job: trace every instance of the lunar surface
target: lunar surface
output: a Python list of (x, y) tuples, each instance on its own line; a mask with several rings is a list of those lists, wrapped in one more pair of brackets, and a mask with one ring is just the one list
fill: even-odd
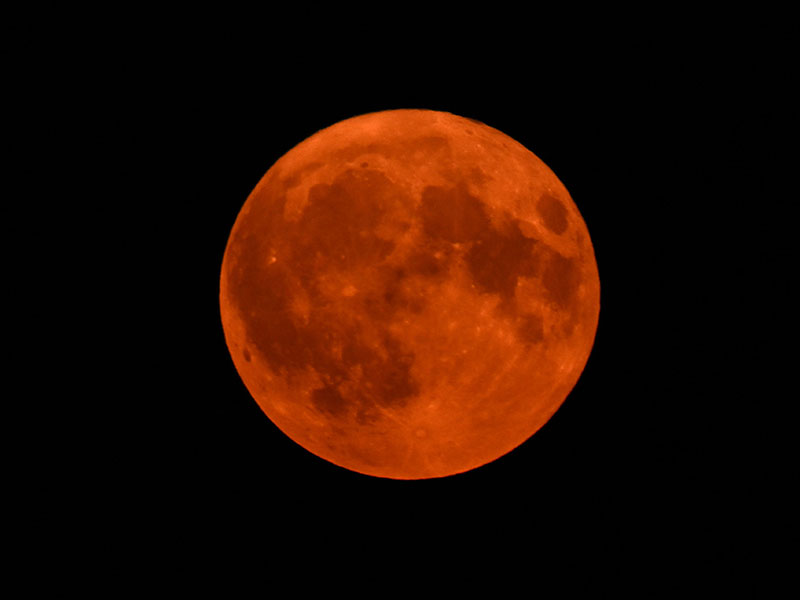
[(574, 387), (589, 357), (598, 321), (600, 285), (593, 247), (585, 224), (566, 188), (540, 159), (516, 141), (488, 125), (448, 113), (424, 110), (394, 110), (363, 115), (337, 123), (303, 141), (274, 164), (249, 196), (233, 226), (222, 262), (220, 305), (225, 338), (238, 374), (267, 416), (290, 438), (309, 451), (343, 468), (378, 477), (414, 479), (448, 476), (489, 463), (520, 445), (546, 423)]

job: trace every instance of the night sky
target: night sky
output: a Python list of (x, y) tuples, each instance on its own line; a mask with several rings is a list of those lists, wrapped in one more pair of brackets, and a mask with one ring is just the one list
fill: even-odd
[[(96, 146), (111, 164), (109, 194), (125, 194), (125, 202), (107, 203), (92, 214), (105, 225), (92, 257), (113, 246), (122, 257), (96, 263), (114, 308), (108, 309), (109, 337), (129, 339), (124, 360), (103, 345), (91, 363), (104, 374), (103, 393), (114, 413), (100, 430), (107, 444), (92, 448), (106, 507), (187, 549), (216, 535), (285, 548), (284, 558), (311, 547), (332, 556), (353, 545), (365, 555), (411, 544), (424, 564), (451, 552), (480, 556), (536, 546), (543, 536), (561, 540), (555, 554), (574, 546), (624, 569), (610, 558), (678, 548), (713, 558), (723, 552), (732, 496), (745, 503), (755, 494), (746, 474), (753, 472), (753, 434), (741, 430), (754, 406), (745, 381), (763, 365), (749, 358), (755, 348), (769, 348), (762, 333), (782, 326), (777, 314), (766, 310), (753, 320), (752, 297), (786, 295), (787, 283), (769, 276), (767, 266), (786, 249), (784, 237), (767, 235), (780, 206), (764, 211), (768, 182), (764, 168), (774, 158), (763, 142), (773, 117), (748, 102), (746, 79), (763, 77), (755, 60), (688, 59), (628, 49), (570, 60), (522, 59), (528, 51), (522, 44), (504, 50), (517, 58), (508, 62), (479, 51), (381, 54), (381, 47), (355, 55), (269, 46), (241, 61), (237, 54), (175, 47), (164, 53), (129, 51), (79, 80), (96, 90), (81, 104), (83, 112), (103, 111)], [(446, 111), (481, 121), (516, 139), (543, 160), (566, 186), (586, 222), (595, 250), (601, 285), (600, 321), (593, 350), (578, 384), (552, 419), (526, 443), (491, 464), (457, 476), (424, 481), (391, 481), (349, 472), (311, 454), (286, 437), (263, 414), (240, 380), (225, 345), (218, 304), (220, 266), (229, 232), (250, 191), (279, 157), (320, 129), (358, 114), (396, 108), (422, 108)], [(753, 247), (755, 235), (771, 240)]]

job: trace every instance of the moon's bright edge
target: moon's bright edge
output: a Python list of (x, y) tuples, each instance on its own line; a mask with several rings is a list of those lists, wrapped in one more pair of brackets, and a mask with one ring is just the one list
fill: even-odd
[(599, 276), (588, 230), (568, 192), (551, 170), (529, 150), (495, 128), (448, 113), (420, 110), (376, 112), (343, 121), (313, 135), (283, 156), (255, 187), (235, 221), (224, 255), (220, 283), (220, 306), (225, 337), (238, 373), (267, 416), (295, 442), (328, 461), (363, 474), (401, 479), (440, 477), (462, 472), (493, 461), (528, 439), (553, 415), (574, 386), (589, 357), (599, 317)]

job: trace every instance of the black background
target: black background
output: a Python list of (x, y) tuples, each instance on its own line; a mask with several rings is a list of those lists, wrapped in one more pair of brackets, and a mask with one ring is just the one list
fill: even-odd
[[(187, 556), (247, 547), (278, 550), (284, 562), (318, 553), (323, 561), (379, 564), (391, 571), (399, 558), (416, 569), (441, 570), (446, 557), (461, 556), (461, 569), (484, 569), (489, 558), (523, 571), (535, 551), (571, 560), (580, 554), (620, 577), (632, 564), (692, 555), (699, 568), (750, 552), (735, 539), (751, 522), (740, 510), (755, 498), (753, 434), (741, 435), (760, 427), (747, 383), (762, 364), (752, 357), (765, 331), (781, 326), (777, 311), (753, 313), (752, 296), (783, 297), (788, 284), (768, 276), (767, 265), (784, 252), (788, 238), (773, 234), (778, 201), (768, 191), (768, 168), (777, 157), (766, 140), (774, 114), (761, 96), (769, 77), (759, 57), (749, 53), (677, 52), (643, 36), (613, 49), (548, 52), (528, 46), (525, 36), (488, 48), (473, 43), (414, 51), (413, 35), (392, 46), (376, 35), (351, 46), (343, 39), (322, 47), (275, 42), (239, 51), (225, 39), (190, 45), (163, 43), (155, 50), (141, 39), (121, 53), (100, 61), (95, 46), (80, 54), (91, 68), (57, 68), (78, 96), (79, 114), (100, 123), (91, 141), (100, 156), (94, 170), (107, 198), (85, 210), (96, 234), (85, 250), (91, 278), (103, 281), (103, 292), (92, 316), (101, 320), (89, 367), (101, 390), (102, 408), (88, 419), (98, 442), (86, 442), (87, 463), (97, 468), (92, 501), (114, 530), (122, 522), (149, 540), (149, 550), (185, 563)], [(579, 383), (553, 418), (525, 444), (492, 463), (460, 475), (435, 480), (395, 481), (364, 476), (327, 463), (286, 438), (263, 414), (238, 377), (225, 345), (218, 305), (220, 267), (228, 234), (248, 194), (276, 159), (316, 131), (357, 114), (396, 108), (433, 108), (480, 120), (518, 140), (544, 161), (567, 187), (591, 233), (601, 280), (601, 315), (594, 348)], [(732, 515), (739, 515), (735, 536), (730, 527)]]
[[(418, 73), (415, 66), (398, 64), (397, 72), (340, 74), (335, 68), (272, 74), (269, 63), (231, 78), (225, 64), (190, 72), (176, 72), (163, 99), (155, 98), (152, 108), (161, 135), (153, 137), (168, 188), (148, 198), (157, 242), (165, 255), (151, 292), (165, 318), (152, 339), (165, 378), (154, 391), (154, 418), (167, 418), (166, 488), (219, 519), (251, 513), (256, 518), (346, 520), (354, 532), (380, 526), (417, 529), (466, 520), (489, 529), (529, 530), (582, 518), (604, 527), (639, 528), (633, 523), (668, 523), (713, 509), (716, 480), (725, 465), (723, 405), (715, 381), (731, 348), (720, 348), (718, 332), (732, 308), (718, 304), (716, 287), (733, 273), (718, 244), (727, 226), (716, 170), (722, 158), (705, 145), (722, 132), (735, 145), (739, 125), (710, 92), (716, 82), (668, 65), (649, 71), (604, 72), (599, 65), (555, 82), (544, 76), (517, 77), (508, 72), (451, 73), (445, 65)], [(515, 138), (547, 162), (571, 192), (592, 235), (601, 278), (601, 316), (594, 349), (582, 378), (562, 408), (541, 431), (516, 451), (478, 470), (442, 480), (407, 482), (381, 480), (349, 472), (315, 457), (286, 438), (261, 412), (240, 381), (225, 346), (218, 309), (219, 270), (228, 233), (248, 193), (275, 160), (309, 135), (342, 119), (377, 110), (411, 107), (444, 110), (483, 121)]]
[[(253, 518), (347, 523), (351, 533), (382, 527), (426, 531), (433, 524), (455, 527), (468, 520), (473, 526), (524, 533), (583, 520), (603, 528), (669, 527), (688, 518), (713, 519), (718, 479), (730, 456), (724, 446), (724, 405), (733, 399), (717, 396), (726, 354), (736, 350), (719, 346), (718, 330), (736, 310), (719, 304), (716, 291), (737, 266), (725, 264), (719, 238), (734, 207), (722, 200), (716, 172), (722, 158), (705, 144), (722, 133), (736, 144), (738, 124), (711, 92), (716, 82), (676, 65), (645, 71), (604, 72), (600, 65), (555, 81), (543, 76), (518, 77), (508, 72), (451, 73), (446, 64), (417, 73), (414, 65), (397, 65), (398, 72), (340, 74), (335, 68), (272, 74), (269, 63), (231, 78), (224, 63), (207, 69), (176, 71), (162, 98), (153, 98), (154, 138), (165, 188), (146, 199), (164, 260), (150, 292), (164, 318), (152, 335), (163, 379), (154, 383), (153, 419), (167, 422), (163, 476), (166, 489), (213, 521), (251, 513)], [(602, 280), (601, 316), (593, 353), (575, 390), (551, 421), (521, 448), (483, 468), (443, 480), (408, 482), (381, 480), (349, 472), (315, 457), (282, 435), (261, 412), (240, 381), (225, 346), (218, 310), (219, 270), (228, 233), (248, 193), (277, 158), (317, 130), (351, 116), (377, 110), (411, 107), (445, 110), (482, 121), (514, 137), (548, 164), (572, 193), (592, 236)]]

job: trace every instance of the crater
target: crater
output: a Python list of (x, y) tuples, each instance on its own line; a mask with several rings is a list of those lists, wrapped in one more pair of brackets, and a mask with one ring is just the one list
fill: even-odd
[(284, 190), (298, 186), (302, 180), (310, 175), (324, 166), (324, 163), (317, 161), (313, 161), (301, 167), (283, 179), (281, 184)]
[(461, 186), (453, 188), (447, 188), (435, 186), (428, 186), (423, 191), (420, 212), (425, 233), (432, 238), (442, 239), (452, 243), (458, 243), (470, 241), (477, 238), (485, 231), (490, 228), (490, 221), (484, 210), (482, 202), (470, 194)]
[(382, 173), (366, 169), (361, 171), (349, 170), (338, 177), (333, 184), (316, 184), (309, 190), (308, 203), (294, 230), (289, 232), (295, 256), (302, 262), (317, 256), (325, 266), (366, 264), (381, 261), (394, 249), (394, 242), (378, 237), (375, 233), (382, 219), (396, 201), (398, 190)]
[(404, 264), (410, 273), (426, 278), (438, 278), (446, 273), (449, 267), (449, 262), (450, 258), (446, 249), (437, 250), (430, 248), (426, 250), (414, 251), (408, 256)]
[(517, 328), (517, 333), (520, 339), (524, 344), (529, 345), (537, 344), (543, 341), (544, 337), (544, 329), (543, 318), (538, 314), (528, 313), (521, 316)]
[(347, 403), (335, 386), (327, 385), (323, 387), (313, 390), (311, 396), (312, 403), (319, 411), (327, 413), (334, 416), (339, 416), (347, 409)]
[(441, 153), (446, 154), (450, 149), (450, 143), (447, 137), (436, 135), (426, 135), (394, 140), (391, 144), (384, 141), (371, 141), (361, 144), (352, 144), (333, 152), (330, 158), (337, 161), (347, 162), (356, 160), (365, 154), (378, 155), (387, 159), (404, 161), (416, 155), (430, 157)]
[[(307, 206), (295, 221), (283, 220), (281, 197), (276, 189), (264, 190), (265, 196), (257, 199), (253, 216), (232, 240), (231, 255), (239, 257), (230, 270), (229, 288), (245, 324), (247, 337), (272, 371), (291, 380), (311, 371), (317, 373), (323, 385), (311, 393), (310, 402), (317, 410), (346, 419), (369, 418), (378, 406), (391, 406), (404, 403), (419, 392), (419, 383), (410, 375), (415, 356), (388, 332), (395, 307), (369, 313), (372, 319), (363, 319), (366, 304), (354, 310), (352, 302), (362, 303), (361, 293), (347, 298), (349, 304), (335, 301), (323, 293), (323, 282), (335, 273), (373, 269), (384, 262), (396, 245), (392, 240), (379, 238), (375, 233), (387, 219), (395, 219), (410, 202), (400, 189), (378, 171), (356, 168), (342, 173), (330, 184), (318, 184), (310, 187)], [(307, 308), (301, 315), (293, 308), (301, 299)], [(431, 270), (433, 266), (420, 263), (412, 269)], [(398, 305), (410, 301), (402, 296), (398, 285)], [(279, 255), (281, 260), (267, 261), (262, 257)], [(400, 282), (408, 275), (404, 272), (393, 275)]]
[(505, 305), (513, 300), (518, 278), (522, 276), (534, 276), (538, 271), (539, 258), (535, 253), (537, 241), (524, 235), (520, 229), (518, 221), (514, 219), (505, 231), (499, 231), (490, 227), (483, 232), (466, 254), (466, 260), (471, 276), (480, 290), (486, 293), (498, 294)]
[[(471, 278), (480, 292), (499, 295), (502, 309), (512, 310), (518, 277), (530, 277), (539, 273), (541, 256), (536, 252), (538, 241), (522, 232), (522, 222), (506, 213), (503, 223), (497, 226), (493, 225), (481, 200), (468, 192), (465, 185), (461, 184), (451, 188), (429, 186), (423, 190), (419, 211), (428, 248), (450, 246), (450, 251), (457, 247), (456, 252), (462, 256)], [(426, 275), (435, 276), (453, 259), (448, 257), (446, 261), (436, 260), (436, 251), (424, 257), (414, 257), (421, 269), (426, 270)]]
[(552, 195), (546, 193), (542, 195), (537, 204), (537, 210), (541, 216), (546, 227), (554, 233), (560, 235), (564, 233), (568, 228), (567, 211), (562, 202)]
[(580, 284), (580, 270), (575, 259), (567, 258), (554, 251), (543, 274), (542, 283), (550, 298), (555, 304), (562, 308), (570, 307)]

